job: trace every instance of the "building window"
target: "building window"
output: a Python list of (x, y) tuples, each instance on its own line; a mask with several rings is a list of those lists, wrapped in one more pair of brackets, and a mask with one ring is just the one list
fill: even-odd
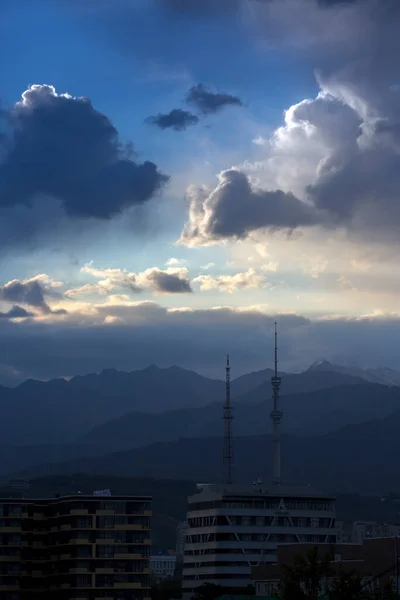
[(20, 517), (21, 515), (21, 506), (17, 505), (10, 505), (8, 510), (8, 514), (9, 516)]
[(81, 587), (91, 587), (91, 576), (85, 575), (78, 575), (76, 578), (76, 585), (78, 588)]
[(98, 548), (98, 556), (101, 558), (112, 558), (114, 555), (114, 546), (107, 546), (99, 545)]

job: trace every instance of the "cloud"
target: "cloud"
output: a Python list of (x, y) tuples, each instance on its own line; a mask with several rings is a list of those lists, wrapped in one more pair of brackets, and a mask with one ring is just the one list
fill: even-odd
[(210, 275), (201, 275), (193, 279), (193, 284), (200, 284), (200, 289), (204, 291), (217, 290), (224, 292), (232, 293), (240, 290), (257, 289), (261, 287), (265, 287), (265, 275), (258, 273), (253, 269), (249, 269), (248, 271), (235, 274), (236, 275), (221, 275), (214, 277)]
[(236, 239), (245, 238), (253, 231), (268, 229), (294, 229), (300, 225), (309, 226), (317, 224), (321, 217), (308, 205), (297, 198), (292, 194), (277, 190), (270, 191), (260, 189), (252, 185), (248, 177), (243, 173), (233, 168), (222, 172), (218, 177), (219, 182), (216, 188), (211, 191), (201, 188), (192, 187), (188, 190), (189, 208), (189, 218), (181, 237), (181, 242), (189, 246), (207, 244), (232, 238)]
[(87, 264), (80, 270), (100, 280), (94, 284), (86, 284), (77, 288), (70, 289), (65, 292), (66, 296), (72, 298), (82, 295), (90, 295), (94, 294), (103, 295), (107, 295), (116, 290), (120, 290), (127, 289), (135, 294), (148, 291), (158, 294), (173, 294), (192, 293), (188, 270), (183, 267), (171, 267), (164, 270), (154, 267), (138, 273), (131, 272), (119, 269), (97, 269), (91, 264)]
[[(53, 297), (59, 297), (58, 293), (54, 292), (54, 288), (60, 287), (62, 282), (53, 281), (45, 274), (41, 274), (34, 277), (23, 280), (13, 280), (0, 287), (0, 301), (13, 304), (18, 303), (38, 309), (42, 314), (65, 314), (66, 310), (57, 310), (53, 311), (45, 300), (45, 295)], [(14, 306), (12, 310), (24, 310), (17, 306)], [(29, 316), (27, 315), (19, 315), (22, 316)]]
[(203, 84), (200, 83), (190, 88), (186, 96), (186, 102), (193, 105), (204, 115), (214, 114), (221, 110), (227, 106), (243, 106), (243, 103), (241, 99), (235, 96), (225, 93), (215, 93), (206, 89)]
[[(280, 358), (282, 369), (299, 370), (324, 357), (330, 360), (337, 360), (339, 356), (361, 366), (385, 366), (400, 368), (396, 352), (400, 331), (400, 316), (376, 314), (358, 318), (323, 316), (313, 319), (295, 314), (268, 314), (257, 308), (233, 308), (228, 306), (204, 309), (165, 308), (153, 302), (127, 303), (82, 306), (62, 319), (46, 322), (27, 319), (17, 324), (8, 319), (0, 319), (0, 365), (19, 374), (19, 378), (34, 377), (42, 379), (99, 371), (104, 368), (116, 368), (130, 371), (156, 363), (162, 367), (178, 364), (220, 378), (224, 378), (224, 358), (228, 350), (232, 356), (232, 373), (236, 375), (272, 366), (273, 361), (273, 322), (279, 320)], [(379, 358), (376, 351), (379, 347)]]
[(176, 131), (183, 131), (187, 129), (187, 127), (195, 125), (199, 122), (199, 118), (195, 115), (187, 111), (180, 109), (172, 109), (169, 113), (165, 114), (160, 113), (155, 116), (147, 117), (146, 122), (155, 125), (161, 129), (173, 129)]
[[(22, 94), (22, 100), (14, 105), (11, 110), (2, 114), (8, 133), (1, 142), (0, 179), (0, 208), (6, 217), (10, 211), (29, 210), (31, 222), (36, 217), (31, 229), (43, 229), (46, 225), (46, 213), (61, 209), (70, 221), (93, 219), (107, 221), (130, 207), (144, 205), (162, 188), (168, 179), (152, 162), (139, 163), (135, 161), (131, 146), (121, 142), (117, 131), (107, 116), (97, 111), (88, 98), (77, 98), (67, 94), (58, 94), (52, 85), (33, 85)], [(47, 210), (36, 216), (33, 208), (36, 201), (45, 199), (48, 203)]]
[(144, 287), (148, 287), (158, 294), (172, 294), (191, 293), (192, 291), (187, 269), (185, 268), (170, 268), (164, 271), (157, 268), (151, 268), (138, 275), (137, 279), (140, 285)]
[(184, 259), (180, 259), (172, 257), (173, 258), (168, 259), (165, 264), (166, 264), (167, 267), (178, 267), (183, 265), (186, 264), (187, 261)]
[(13, 305), (13, 306), (10, 310), (6, 312), (1, 312), (0, 310), (0, 318), (11, 319), (18, 319), (22, 318), (35, 317), (34, 313), (30, 312), (23, 308), (17, 305)]
[(284, 124), (276, 129), (268, 143), (259, 147), (260, 158), (254, 162), (246, 162), (233, 168), (238, 173), (232, 176), (232, 168), (222, 172), (219, 183), (213, 191), (201, 187), (189, 188), (189, 217), (180, 240), (189, 245), (198, 245), (250, 237), (254, 232), (281, 229), (291, 231), (318, 226), (331, 232), (340, 229), (355, 240), (375, 239), (388, 243), (397, 242), (400, 223), (399, 194), (400, 182), (400, 89), (394, 83), (400, 80), (400, 67), (395, 58), (400, 52), (398, 29), (400, 21), (400, 2), (365, 0), (322, 7), (317, 2), (309, 0), (284, 0), (277, 2), (258, 3), (254, 11), (261, 32), (270, 46), (279, 35), (282, 45), (301, 44), (315, 70), (320, 91), (316, 98), (303, 100), (286, 110)]

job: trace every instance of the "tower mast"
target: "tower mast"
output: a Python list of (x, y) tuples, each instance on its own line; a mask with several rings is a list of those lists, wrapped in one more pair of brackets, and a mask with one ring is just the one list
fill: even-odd
[(271, 379), (271, 381), (273, 392), (273, 409), (270, 414), (273, 425), (273, 483), (279, 485), (281, 482), (281, 469), (280, 434), (280, 426), (283, 414), (279, 409), (279, 392), (281, 383), (281, 379), (278, 375), (278, 355), (277, 332), (277, 324), (275, 321), (274, 348), (274, 375)]
[(232, 432), (232, 422), (233, 418), (232, 411), (230, 393), (230, 366), (229, 355), (227, 355), (226, 368), (226, 395), (224, 407), (224, 432), (223, 455), (223, 466), (224, 470), (223, 479), (224, 484), (231, 484), (233, 477), (233, 455)]

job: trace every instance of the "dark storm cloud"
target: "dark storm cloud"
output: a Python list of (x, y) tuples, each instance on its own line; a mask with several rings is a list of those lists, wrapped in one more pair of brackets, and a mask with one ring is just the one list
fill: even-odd
[(95, 109), (87, 98), (75, 98), (66, 94), (58, 95), (52, 86), (36, 85), (31, 87), (22, 95), (22, 101), (18, 103), (7, 114), (6, 129), (10, 133), (2, 142), (0, 169), (0, 208), (9, 209), (18, 206), (30, 206), (36, 198), (41, 196), (53, 198), (55, 203), (60, 203), (66, 214), (72, 219), (94, 218), (103, 220), (110, 219), (127, 208), (144, 204), (161, 189), (168, 179), (152, 162), (137, 163), (134, 159), (130, 146), (121, 143), (117, 131), (109, 119)]
[(182, 269), (176, 273), (170, 273), (156, 269), (150, 269), (146, 274), (146, 278), (154, 291), (159, 293), (174, 294), (189, 293), (193, 292), (186, 269)]
[(35, 315), (31, 312), (30, 312), (23, 308), (17, 305), (14, 305), (9, 311), (5, 312), (0, 312), (0, 318), (10, 319), (21, 318), (25, 318), (32, 317)]
[(155, 116), (147, 117), (146, 122), (157, 126), (161, 129), (173, 129), (176, 131), (182, 131), (187, 129), (187, 127), (195, 125), (199, 122), (199, 118), (195, 115), (187, 111), (180, 109), (172, 109), (169, 113), (165, 114), (160, 113)]
[[(398, 354), (398, 341), (400, 334), (400, 319), (396, 317), (355, 319), (319, 316), (315, 321), (296, 314), (268, 314), (252, 309), (217, 308), (201, 310), (168, 310), (153, 302), (144, 302), (134, 306), (104, 305), (89, 315), (79, 314), (54, 323), (35, 322), (30, 319), (17, 325), (8, 319), (0, 319), (0, 381), (3, 381), (2, 370), (17, 372), (20, 379), (31, 377), (43, 379), (99, 371), (104, 368), (116, 368), (130, 371), (153, 364), (166, 367), (176, 364), (218, 377), (224, 378), (224, 356), (230, 351), (234, 376), (273, 365), (273, 333), (274, 321), (278, 320), (280, 340), (280, 357), (283, 370), (299, 370), (324, 357), (334, 361), (339, 355), (361, 366), (386, 366), (399, 369)], [(101, 323), (107, 316), (116, 318), (113, 322)], [(379, 347), (379, 359), (376, 351)]]
[(191, 87), (186, 96), (186, 102), (195, 106), (202, 114), (206, 115), (215, 113), (227, 106), (243, 106), (242, 100), (236, 96), (225, 93), (215, 93), (206, 89), (203, 84), (200, 83), (195, 86)]
[[(0, 365), (5, 365), (21, 373), (21, 377), (48, 378), (99, 371), (104, 368), (116, 368), (128, 370), (145, 367), (155, 363), (163, 367), (175, 364), (204, 371), (217, 376), (224, 376), (224, 359), (228, 348), (233, 349), (235, 374), (265, 367), (265, 353), (270, 344), (272, 360), (273, 324), (276, 316), (266, 315), (255, 310), (223, 308), (200, 310), (168, 310), (152, 302), (144, 302), (134, 306), (111, 305), (100, 307), (90, 316), (82, 314), (67, 317), (65, 322), (45, 323), (25, 321), (23, 328), (3, 318), (0, 327)], [(282, 343), (292, 331), (300, 330), (310, 322), (306, 318), (296, 315), (285, 315), (279, 320)], [(286, 344), (281, 349), (281, 360), (289, 358), (292, 351), (291, 344)], [(106, 317), (114, 317), (116, 321), (101, 324)]]
[[(29, 306), (35, 308), (44, 314), (65, 315), (69, 313), (64, 309), (58, 309), (52, 310), (45, 299), (46, 295), (57, 299), (61, 296), (51, 288), (54, 284), (45, 276), (39, 276), (33, 278), (24, 280), (13, 280), (0, 287), (0, 301), (14, 304), (17, 303)], [(13, 310), (24, 310), (17, 306), (13, 306)], [(31, 316), (29, 315), (18, 315), (21, 316)]]
[(238, 170), (231, 169), (221, 173), (219, 177), (219, 185), (210, 193), (201, 188), (194, 188), (189, 191), (190, 208), (188, 224), (183, 232), (181, 241), (190, 245), (192, 240), (196, 245), (229, 238), (244, 238), (252, 231), (265, 228), (278, 229), (294, 229), (300, 225), (308, 226), (317, 224), (322, 217), (318, 215), (314, 208), (301, 201), (292, 194), (278, 190), (270, 191), (260, 190), (253, 188), (247, 176)]
[(51, 310), (44, 298), (45, 291), (40, 281), (33, 279), (24, 281), (14, 280), (9, 282), (0, 288), (0, 300), (12, 303), (16, 302), (28, 305), (36, 308), (40, 310), (44, 313), (49, 313)]

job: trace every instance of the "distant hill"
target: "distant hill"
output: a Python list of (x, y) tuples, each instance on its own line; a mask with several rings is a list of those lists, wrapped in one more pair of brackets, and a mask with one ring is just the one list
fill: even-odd
[[(284, 481), (295, 484), (311, 483), (328, 491), (353, 492), (368, 494), (381, 494), (390, 489), (394, 492), (400, 492), (398, 457), (400, 453), (400, 410), (384, 419), (346, 427), (340, 430), (325, 435), (306, 438), (282, 436), (282, 468)], [(221, 461), (222, 443), (220, 438), (203, 438), (199, 439), (183, 439), (173, 442), (155, 444), (145, 447), (94, 458), (83, 458), (62, 463), (40, 465), (17, 474), (24, 477), (32, 477), (48, 474), (70, 474), (84, 472), (91, 474), (112, 473), (117, 476), (146, 476), (203, 481), (220, 481), (222, 473)], [(261, 475), (267, 482), (272, 471), (272, 444), (270, 436), (253, 436), (234, 439), (235, 465), (235, 478), (237, 482), (250, 483)]]
[(71, 442), (93, 427), (113, 418), (123, 415), (134, 410), (156, 413), (164, 410), (205, 405), (218, 400), (223, 400), (225, 389), (224, 381), (209, 379), (191, 371), (175, 367), (163, 369), (153, 366), (143, 370), (126, 373), (108, 369), (99, 374), (75, 377), (68, 381), (61, 379), (44, 382), (29, 379), (15, 389), (0, 387), (0, 438), (3, 443), (15, 445), (42, 444), (59, 444)]
[(377, 383), (385, 385), (396, 386), (400, 386), (400, 372), (386, 367), (382, 368), (368, 369), (362, 369), (358, 367), (351, 367), (334, 364), (326, 360), (322, 360), (315, 363), (308, 368), (304, 373), (314, 372), (314, 373), (319, 371), (345, 374), (351, 376), (360, 378), (372, 383)]
[[(109, 369), (100, 373), (74, 377), (69, 381), (59, 379), (46, 382), (33, 380), (28, 380), (14, 389), (0, 387), (0, 438), (3, 444), (14, 445), (50, 445), (74, 443), (93, 428), (134, 411), (153, 415), (172, 410), (196, 408), (223, 401), (225, 394), (225, 383), (221, 380), (210, 379), (188, 370), (177, 367), (161, 369), (153, 365), (145, 369), (128, 373)], [(291, 394), (350, 384), (365, 384), (364, 380), (341, 373), (313, 371), (299, 374), (282, 374), (282, 394)], [(271, 371), (267, 369), (234, 379), (232, 383), (232, 397), (239, 402), (251, 403), (264, 402), (271, 396), (270, 380)]]
[[(283, 432), (304, 436), (326, 433), (353, 423), (357, 424), (375, 418), (382, 418), (400, 409), (400, 388), (391, 388), (374, 384), (363, 383), (359, 385), (347, 385), (309, 392), (282, 396), (281, 407), (284, 412), (282, 427)], [(171, 411), (155, 415), (134, 412), (103, 424), (93, 429), (81, 439), (81, 443), (99, 445), (104, 441), (116, 449), (147, 445), (151, 443), (176, 440), (181, 437), (190, 438), (216, 436), (221, 436), (223, 429), (221, 404), (214, 403), (205, 407)], [(270, 407), (266, 398), (254, 403), (245, 402), (239, 397), (233, 404), (234, 419), (233, 428), (234, 436), (261, 435), (269, 431), (270, 423), (269, 413)], [(262, 386), (257, 389), (260, 398), (264, 396)]]

